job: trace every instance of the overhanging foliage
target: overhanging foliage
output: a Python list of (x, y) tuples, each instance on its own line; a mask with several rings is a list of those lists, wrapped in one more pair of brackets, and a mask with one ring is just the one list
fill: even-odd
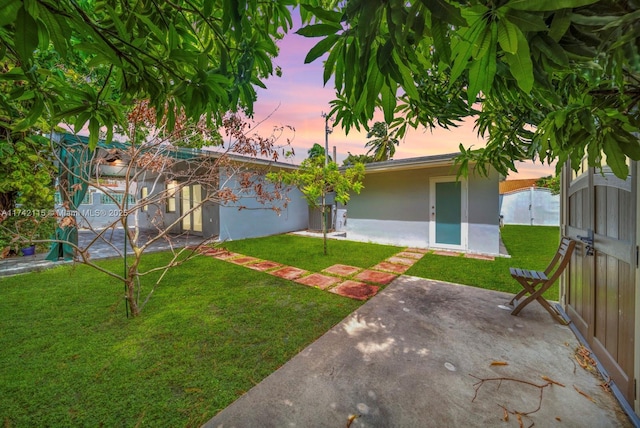
[(328, 12), (317, 14), (318, 19), (297, 32), (303, 36), (323, 38), (307, 55), (306, 61), (311, 62), (327, 53), (324, 76), (325, 84), (333, 75), (337, 96), (331, 113), (345, 129), (366, 127), (377, 107), (383, 111), (385, 120), (401, 137), (409, 127), (455, 126), (466, 117), (475, 116), (477, 132), (488, 139), (486, 147), (478, 150), (463, 148), (459, 161), (464, 172), (473, 160), (484, 173), (489, 163), (503, 174), (516, 170), (515, 161), (529, 159), (562, 164), (568, 159), (576, 169), (586, 152), (590, 166), (608, 165), (618, 177), (626, 177), (628, 173), (627, 159), (640, 160), (640, 147), (636, 134), (640, 124), (638, 105), (640, 101), (640, 7), (636, 1), (590, 0), (480, 0), (468, 1), (422, 0), (410, 1), (350, 0)]

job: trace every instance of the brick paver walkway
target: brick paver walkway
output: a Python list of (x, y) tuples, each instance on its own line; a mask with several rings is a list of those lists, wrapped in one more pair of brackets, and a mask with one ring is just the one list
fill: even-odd
[(228, 251), (222, 248), (201, 250), (202, 254), (292, 281), (331, 292), (342, 296), (360, 300), (365, 300), (375, 295), (381, 286), (389, 284), (399, 275), (405, 272), (426, 254), (428, 250), (413, 248), (407, 248), (368, 269), (340, 264), (333, 265), (325, 269), (320, 273), (307, 271), (303, 269)]

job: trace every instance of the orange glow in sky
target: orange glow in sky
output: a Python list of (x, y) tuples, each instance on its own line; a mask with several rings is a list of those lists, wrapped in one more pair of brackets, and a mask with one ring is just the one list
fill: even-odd
[[(268, 89), (258, 89), (258, 100), (255, 105), (255, 122), (263, 121), (259, 129), (262, 135), (273, 127), (287, 125), (295, 128), (295, 135), (292, 144), (296, 155), (293, 162), (298, 163), (307, 156), (307, 150), (317, 142), (324, 147), (325, 137), (325, 121), (321, 114), (330, 110), (329, 102), (335, 98), (332, 82), (323, 87), (323, 66), (321, 58), (310, 64), (304, 64), (304, 59), (307, 53), (320, 39), (306, 38), (291, 32), (279, 42), (280, 54), (274, 61), (274, 66), (282, 67), (282, 77), (272, 77), (265, 82)], [(396, 150), (394, 159), (399, 159), (457, 152), (460, 142), (465, 146), (483, 147), (484, 143), (477, 135), (473, 128), (473, 123), (469, 122), (451, 130), (437, 129), (432, 131), (423, 129), (411, 130)], [(355, 155), (365, 153), (366, 133), (352, 130), (346, 136), (342, 128), (335, 127), (329, 137), (329, 150), (331, 154), (335, 145), (337, 150), (337, 161), (340, 165), (349, 152)], [(517, 165), (518, 174), (509, 175), (509, 179), (538, 177), (555, 174), (555, 166), (543, 165), (539, 163), (526, 162)], [(294, 27), (294, 32), (300, 25), (298, 20)]]

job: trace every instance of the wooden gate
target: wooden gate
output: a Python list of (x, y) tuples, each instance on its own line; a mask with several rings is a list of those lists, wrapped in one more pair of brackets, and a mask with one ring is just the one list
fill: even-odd
[(563, 301), (568, 315), (585, 338), (604, 368), (633, 407), (635, 393), (634, 380), (635, 273), (637, 262), (635, 220), (636, 166), (633, 162), (631, 176), (622, 181), (607, 171), (603, 173), (587, 167), (580, 175), (565, 171), (568, 184), (564, 189), (563, 202), (564, 208), (563, 213), (564, 233), (583, 244), (576, 246), (565, 280)]

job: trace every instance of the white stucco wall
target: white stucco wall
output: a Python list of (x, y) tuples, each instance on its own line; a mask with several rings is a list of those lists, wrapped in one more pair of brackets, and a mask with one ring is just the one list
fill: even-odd
[(428, 237), (429, 223), (425, 221), (401, 221), (387, 220), (365, 219), (356, 219), (348, 218), (346, 225), (347, 239), (362, 242), (369, 242), (406, 247), (427, 248), (429, 244)]

